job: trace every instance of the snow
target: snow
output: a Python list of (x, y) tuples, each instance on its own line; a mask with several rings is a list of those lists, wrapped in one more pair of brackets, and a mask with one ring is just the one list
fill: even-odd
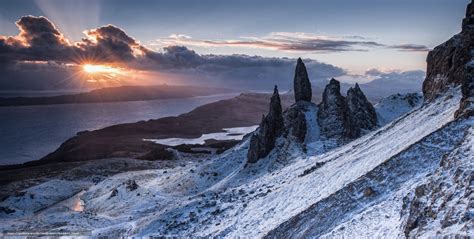
[(155, 143), (160, 144), (171, 146), (175, 146), (183, 144), (198, 144), (202, 145), (205, 144), (206, 140), (214, 139), (217, 140), (242, 140), (245, 134), (255, 131), (258, 127), (258, 125), (255, 126), (243, 127), (226, 128), (222, 129), (226, 132), (222, 132), (214, 133), (204, 134), (198, 138), (190, 138), (192, 139), (184, 138), (177, 138), (155, 139), (142, 139), (145, 141), (150, 141)]
[(67, 181), (54, 179), (33, 187), (27, 189), (27, 190), (20, 192), (14, 197), (10, 197), (1, 203), (2, 206), (9, 206), (7, 207), (16, 211), (12, 214), (7, 216), (23, 216), (30, 215), (35, 212), (38, 212), (55, 204), (56, 203), (67, 199), (79, 192), (84, 188), (90, 185), (90, 183), (78, 181)]
[(407, 94), (397, 94), (384, 98), (374, 106), (377, 114), (378, 122), (379, 126), (383, 126), (401, 116), (421, 106), (423, 102), (423, 96), (419, 93), (409, 93)]
[[(439, 168), (431, 175), (426, 178), (427, 182), (422, 185), (423, 193), (418, 195), (415, 203), (431, 209), (429, 210), (437, 216), (435, 217), (425, 217), (425, 220), (416, 219), (422, 221), (410, 232), (410, 236), (431, 238), (438, 237), (451, 237), (455, 235), (466, 237), (474, 235), (474, 198), (472, 194), (472, 190), (474, 186), (474, 182), (472, 177), (474, 172), (474, 156), (472, 152), (474, 149), (474, 121), (472, 118), (464, 121), (471, 127), (463, 134), (464, 139), (455, 150), (445, 156)], [(413, 198), (413, 193), (407, 196)]]
[[(399, 181), (403, 182), (400, 186), (389, 190), (382, 190), (381, 186), (387, 178), (378, 183), (376, 191), (383, 196), (371, 205), (368, 205), (354, 215), (350, 215), (350, 219), (343, 223), (335, 227), (329, 232), (322, 236), (322, 238), (342, 238), (347, 237), (366, 238), (372, 235), (377, 235), (384, 238), (405, 238), (404, 231), (404, 224), (407, 214), (407, 195), (413, 194), (418, 186), (425, 184), (433, 177), (431, 172), (438, 166), (441, 160), (452, 156), (465, 146), (472, 147), (472, 137), (465, 136), (465, 133), (473, 130), (474, 121), (467, 121), (463, 122), (455, 122), (432, 134), (397, 157), (403, 158), (403, 154), (410, 156), (404, 160), (416, 161), (416, 163), (411, 162), (403, 164), (403, 166), (397, 165), (396, 169), (402, 168), (403, 173), (397, 175)], [(437, 232), (441, 226), (439, 222), (434, 225), (426, 231), (435, 233), (429, 236), (429, 238), (437, 236)], [(472, 168), (474, 164), (471, 157), (467, 156), (463, 156), (459, 162), (470, 162)], [(449, 232), (457, 234), (462, 231), (456, 229)], [(442, 217), (439, 213), (436, 218), (440, 221)], [(453, 185), (450, 181), (444, 185)], [(447, 194), (449, 190), (443, 189)], [(410, 164), (415, 167), (410, 168)], [(392, 174), (394, 170), (390, 170)]]
[[(452, 89), (446, 97), (439, 97), (433, 102), (422, 105), (407, 114), (360, 138), (338, 148), (319, 136), (316, 117), (316, 108), (306, 112), (306, 118), (310, 123), (306, 139), (308, 150), (304, 153), (298, 144), (280, 139), (276, 143), (281, 150), (271, 152), (267, 157), (252, 165), (245, 165), (248, 139), (222, 154), (200, 162), (195, 161), (184, 162), (182, 166), (169, 169), (154, 169), (120, 173), (93, 185), (88, 185), (79, 198), (84, 209), (76, 211), (70, 207), (60, 207), (51, 202), (47, 203), (48, 214), (24, 216), (21, 212), (13, 214), (9, 220), (0, 219), (0, 230), (23, 228), (44, 228), (55, 223), (63, 223), (61, 229), (77, 229), (92, 230), (93, 236), (155, 236), (253, 238), (263, 237), (275, 229), (285, 229), (285, 223), (300, 217), (299, 226), (285, 232), (300, 237), (322, 236), (331, 237), (390, 237), (399, 235), (401, 222), (397, 216), (403, 196), (418, 183), (422, 183), (425, 176), (437, 166), (437, 159), (457, 146), (458, 137), (443, 141), (451, 132), (464, 130), (463, 125), (447, 127), (459, 105), (460, 96), (459, 89)], [(343, 195), (351, 195), (358, 199), (351, 208), (344, 208), (338, 197), (348, 199)], [(376, 191), (376, 197), (365, 197), (359, 190), (370, 186)], [(334, 211), (326, 207), (328, 213), (313, 215), (311, 210), (320, 208), (324, 209), (326, 205), (334, 205)], [(79, 192), (72, 187), (64, 190), (63, 197), (75, 197)], [(0, 202), (0, 206), (15, 205), (20, 211), (31, 212), (31, 209), (10, 202)], [(133, 179), (139, 187), (131, 191), (126, 184)], [(30, 199), (29, 203), (34, 204), (37, 199)], [(322, 221), (313, 221), (316, 215)], [(80, 182), (70, 181), (71, 186)], [(364, 227), (369, 233), (364, 235)], [(72, 202), (77, 203), (77, 196)], [(167, 143), (182, 142), (178, 140)], [(317, 227), (326, 224), (325, 228)]]
[(305, 113), (305, 117), (307, 124), (307, 131), (305, 139), (305, 143), (309, 143), (314, 142), (319, 139), (320, 139), (320, 129), (318, 125), (317, 118), (318, 107), (312, 107), (310, 108)]
[(370, 238), (370, 235), (377, 235), (378, 238), (404, 238), (403, 233), (402, 222), (400, 219), (400, 211), (402, 211), (403, 201), (403, 197), (405, 197), (407, 193), (414, 189), (413, 187), (418, 182), (414, 180), (410, 180), (402, 186), (403, 190), (398, 191), (391, 197), (378, 203), (355, 215), (350, 215), (351, 219), (337, 226), (329, 232), (321, 236), (320, 238)]
[(442, 84), (448, 80), (446, 79), (448, 79), (446, 75), (441, 74), (437, 74), (434, 78), (434, 82), (437, 84)]

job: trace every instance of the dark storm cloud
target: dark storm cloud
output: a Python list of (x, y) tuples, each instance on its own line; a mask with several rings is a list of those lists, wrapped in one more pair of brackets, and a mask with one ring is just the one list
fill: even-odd
[[(72, 70), (61, 67), (56, 67), (71, 63), (80, 64), (86, 63), (103, 64), (115, 64), (134, 69), (159, 72), (170, 77), (170, 83), (211, 85), (252, 89), (270, 89), (272, 84), (286, 85), (282, 89), (289, 88), (296, 60), (287, 58), (276, 58), (242, 55), (201, 55), (186, 47), (173, 45), (165, 47), (159, 52), (147, 48), (128, 35), (121, 29), (112, 25), (108, 25), (93, 29), (84, 32), (85, 36), (81, 41), (74, 43), (69, 42), (49, 20), (43, 17), (26, 16), (21, 18), (17, 23), (21, 33), (16, 36), (0, 36), (0, 63), (3, 73), (10, 76), (2, 78), (0, 86), (7, 87), (6, 79), (14, 80), (14, 71), (21, 71), (22, 83), (31, 80), (42, 80), (48, 74), (55, 75), (46, 68), (57, 72), (62, 77)], [(345, 74), (344, 70), (335, 66), (308, 59), (305, 62), (314, 81), (319, 81)], [(37, 61), (42, 64), (40, 70), (35, 69), (30, 64), (36, 64), (32, 61)], [(332, 47), (329, 43), (319, 43), (328, 49)], [(54, 66), (44, 64), (48, 62), (56, 62)]]
[[(151, 69), (155, 68), (174, 71), (192, 68), (198, 70), (212, 72), (218, 72), (231, 71), (239, 69), (249, 70), (259, 68), (280, 68), (293, 67), (297, 59), (286, 58), (266, 57), (256, 56), (240, 55), (236, 54), (232, 55), (200, 55), (184, 46), (171, 46), (169, 47), (165, 47), (163, 53), (149, 51), (141, 60), (140, 65), (143, 66), (147, 66)], [(319, 77), (328, 77), (332, 75), (341, 75), (345, 73), (343, 69), (329, 64), (325, 64), (311, 59), (306, 59), (305, 62), (308, 67), (316, 68), (321, 71), (315, 75)]]
[(87, 58), (95, 57), (103, 61), (113, 62), (116, 61), (131, 61), (135, 59), (134, 52), (137, 51), (142, 51), (144, 48), (134, 39), (129, 36), (121, 29), (112, 25), (107, 25), (95, 29), (89, 30), (85, 32), (86, 36), (83, 40), (75, 45), (80, 48), (79, 52)]
[[(164, 48), (163, 52), (155, 52), (149, 51), (145, 56), (137, 61), (138, 67), (165, 72), (173, 78), (180, 78), (180, 83), (187, 84), (200, 84), (204, 83), (228, 87), (240, 88), (258, 90), (266, 90), (271, 89), (271, 85), (277, 84), (283, 89), (287, 89), (291, 88), (291, 80), (293, 76), (296, 59), (263, 57), (259, 56), (237, 55), (200, 55), (186, 47), (180, 46), (171, 46)], [(341, 68), (309, 59), (304, 59), (306, 66), (313, 82), (324, 82), (329, 78), (343, 75), (347, 72)]]
[(17, 61), (21, 60), (28, 61), (50, 61), (48, 60), (67, 61), (72, 56), (73, 51), (69, 43), (54, 25), (49, 20), (44, 17), (25, 16), (18, 21), (16, 23), (20, 31), (19, 35), (12, 37), (0, 36), (0, 59), (3, 61)]
[(21, 32), (16, 36), (0, 36), (0, 56), (4, 61), (8, 60), (13, 61), (55, 61), (67, 63), (77, 63), (81, 61), (87, 60), (112, 63), (120, 63), (135, 60), (134, 51), (141, 51), (143, 47), (135, 40), (127, 35), (123, 30), (112, 25), (109, 25), (86, 31), (85, 33), (86, 37), (74, 44), (70, 43), (58, 29), (54, 25), (54, 24), (44, 17), (25, 16), (15, 23)]
[(59, 31), (49, 20), (44, 17), (25, 16), (27, 17), (23, 17), (18, 21), (16, 23), (20, 30), (20, 37), (29, 45), (33, 47), (48, 46), (55, 47), (64, 45), (68, 45), (63, 35)]

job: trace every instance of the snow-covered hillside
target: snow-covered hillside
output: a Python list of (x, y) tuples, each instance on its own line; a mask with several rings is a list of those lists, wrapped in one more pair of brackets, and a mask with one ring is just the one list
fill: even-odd
[(384, 98), (374, 106), (377, 113), (378, 123), (381, 127), (382, 126), (390, 122), (404, 114), (420, 106), (423, 102), (423, 96), (419, 93), (408, 93), (406, 94), (395, 94), (388, 97)]
[[(283, 112), (277, 86), (270, 100), (269, 113), (263, 117), (258, 129), (235, 146), (221, 154), (195, 155), (180, 152), (176, 160), (149, 162), (126, 159), (111, 159), (85, 164), (54, 177), (37, 179), (28, 187), (0, 201), (0, 230), (90, 231), (91, 235), (115, 237), (126, 236), (245, 238), (388, 238), (432, 237), (465, 238), (474, 236), (474, 124), (472, 104), (474, 93), (474, 72), (472, 66), (474, 39), (474, 1), (470, 1), (460, 34), (429, 52), (427, 77), (423, 85), (423, 101), (418, 94), (397, 95), (384, 99), (374, 108), (357, 85), (349, 90), (346, 98), (341, 95), (339, 82), (332, 78), (324, 90), (322, 102), (318, 105), (311, 102), (312, 94), (309, 78), (302, 60), (298, 60), (295, 75), (295, 104)], [(114, 167), (118, 165), (128, 165), (137, 170), (113, 174), (105, 173), (104, 166)], [(157, 162), (168, 166), (153, 167)]]
[[(391, 123), (348, 144), (328, 151), (321, 150), (328, 142), (314, 135), (319, 133), (315, 126), (317, 119), (308, 117), (316, 112), (307, 113), (308, 121), (313, 121), (306, 138), (308, 149), (306, 154), (295, 142), (279, 140), (277, 150), (255, 164), (246, 165), (246, 152), (248, 148), (248, 139), (232, 149), (214, 158), (182, 162), (182, 166), (169, 169), (139, 171), (122, 173), (98, 182), (85, 180), (75, 181), (50, 181), (28, 189), (16, 196), (0, 202), (0, 207), (4, 208), (0, 222), (0, 230), (25, 229), (71, 229), (92, 230), (93, 235), (190, 236), (260, 237), (267, 235), (272, 237), (297, 236), (328, 236), (359, 235), (402, 236), (404, 232), (402, 225), (407, 215), (399, 216), (404, 203), (402, 199), (417, 186), (427, 181), (426, 175), (435, 171), (444, 155), (454, 152), (466, 139), (466, 133), (472, 125), (472, 121), (462, 120), (451, 122), (460, 100), (459, 89), (453, 89), (445, 96), (431, 103), (426, 104)], [(31, 195), (39, 195), (38, 190), (45, 192), (41, 197)], [(51, 185), (63, 185), (52, 190)]]

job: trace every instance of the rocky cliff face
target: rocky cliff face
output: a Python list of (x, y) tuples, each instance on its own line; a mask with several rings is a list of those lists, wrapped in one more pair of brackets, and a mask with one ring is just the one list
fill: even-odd
[(474, 94), (473, 78), (474, 56), (474, 3), (472, 2), (467, 6), (466, 15), (463, 21), (461, 33), (457, 34), (446, 42), (436, 47), (428, 53), (427, 62), (427, 75), (423, 85), (423, 93), (426, 100), (431, 101), (439, 95), (447, 90), (451, 86), (462, 86), (463, 100), (462, 98), (460, 110), (456, 113), (456, 117), (463, 115), (473, 115), (472, 102)]
[(426, 179), (426, 183), (420, 185), (411, 193), (404, 198), (404, 210), (401, 215), (408, 214), (404, 228), (406, 238), (430, 237), (436, 232), (437, 236), (441, 237), (445, 235), (451, 235), (449, 236), (468, 234), (474, 230), (474, 215), (472, 211), (474, 207), (474, 157), (469, 154), (474, 143), (473, 137), (474, 131), (472, 127), (464, 136), (464, 143), (460, 144), (459, 148), (444, 156), (438, 169)]
[[(439, 168), (432, 174), (428, 176), (426, 182), (420, 185), (412, 192), (404, 198), (404, 211), (407, 215), (406, 221), (403, 228), (406, 238), (428, 237), (459, 238), (469, 237), (474, 229), (474, 215), (472, 209), (474, 205), (474, 168), (472, 150), (474, 131), (472, 127), (472, 121), (467, 120), (470, 129), (463, 135), (465, 143), (459, 144), (457, 149), (448, 154), (443, 155)], [(427, 62), (428, 64), (427, 77), (423, 85), (423, 92), (426, 100), (431, 100), (452, 86), (461, 86), (462, 97), (459, 108), (455, 113), (455, 125), (463, 122), (462, 117), (468, 118), (474, 116), (473, 100), (474, 96), (474, 0), (467, 7), (466, 15), (462, 24), (462, 31), (444, 43), (438, 46), (428, 54)]]
[(374, 108), (370, 102), (369, 102), (357, 83), (356, 83), (355, 87), (348, 90), (346, 100), (347, 100), (348, 114), (349, 128), (346, 135), (350, 138), (356, 138), (362, 135), (362, 130), (370, 131), (376, 128), (377, 122), (377, 117), (376, 112)]
[(284, 121), (283, 119), (281, 103), (277, 87), (275, 86), (273, 95), (272, 95), (270, 103), (270, 107), (268, 115), (263, 117), (258, 130), (251, 136), (249, 150), (247, 155), (248, 163), (254, 163), (258, 161), (258, 159), (265, 157), (274, 148), (276, 140), (284, 131)]
[(294, 88), (295, 102), (304, 101), (310, 102), (312, 97), (312, 94), (311, 83), (310, 83), (306, 68), (301, 58), (298, 58), (296, 67), (295, 71), (294, 82)]
[(318, 121), (321, 131), (326, 137), (331, 138), (341, 138), (345, 136), (348, 125), (347, 113), (348, 113), (346, 101), (345, 97), (342, 96), (340, 92), (340, 82), (332, 78), (329, 83), (325, 88), (322, 101), (319, 105), (318, 115)]
[(311, 104), (312, 91), (306, 68), (301, 58), (299, 58), (296, 65), (294, 81), (294, 93), (296, 103), (290, 107), (282, 114), (282, 110), (276, 85), (270, 104), (270, 111), (268, 115), (262, 119), (259, 129), (251, 137), (249, 149), (247, 156), (247, 163), (255, 163), (260, 159), (268, 155), (275, 146), (276, 139), (281, 136), (285, 138), (294, 138), (298, 143), (303, 143), (306, 137), (307, 125), (305, 114)]
[(306, 106), (307, 105), (301, 102), (296, 104), (291, 107), (286, 111), (285, 110), (284, 116), (285, 126), (290, 134), (301, 143), (304, 142), (305, 137), (307, 132), (307, 124), (304, 111), (305, 112), (307, 110)]
[[(298, 59), (295, 72), (294, 85), (294, 90), (296, 103), (290, 107), (282, 114), (278, 92), (276, 88), (270, 104), (270, 111), (269, 115), (263, 118), (258, 131), (254, 133), (251, 138), (247, 158), (249, 163), (256, 163), (259, 159), (268, 155), (275, 146), (276, 138), (282, 136), (286, 139), (293, 139), (300, 143), (304, 143), (307, 132), (308, 126), (306, 115), (310, 110), (316, 108), (316, 105), (310, 101), (312, 96), (310, 83), (305, 66), (301, 59)], [(374, 130), (377, 124), (377, 116), (374, 108), (368, 100), (360, 88), (357, 83), (354, 88), (350, 88), (347, 94), (347, 98), (340, 94), (340, 82), (332, 78), (329, 83), (325, 88), (322, 101), (318, 106), (317, 120), (321, 133), (327, 138), (331, 138), (340, 139), (344, 141), (356, 138), (362, 135), (365, 130)]]
[(326, 87), (323, 95), (323, 99), (319, 106), (318, 117), (318, 122), (322, 132), (327, 138), (348, 139), (353, 139), (359, 137), (363, 134), (363, 130), (374, 130), (377, 124), (377, 116), (374, 108), (357, 84), (354, 88), (350, 88), (347, 93), (347, 97), (342, 96), (340, 92), (340, 85), (339, 81), (332, 79)]

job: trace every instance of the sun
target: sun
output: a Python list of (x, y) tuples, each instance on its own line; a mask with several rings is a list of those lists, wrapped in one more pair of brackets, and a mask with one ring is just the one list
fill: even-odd
[(82, 66), (84, 72), (91, 74), (101, 73), (112, 74), (118, 74), (121, 72), (120, 69), (109, 66), (101, 65), (85, 64), (83, 65)]

